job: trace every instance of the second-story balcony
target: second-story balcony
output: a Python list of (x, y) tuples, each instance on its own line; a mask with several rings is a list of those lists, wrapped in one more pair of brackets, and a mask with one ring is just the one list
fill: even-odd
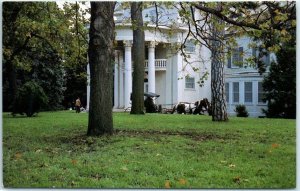
[[(155, 70), (158, 71), (165, 71), (166, 69), (166, 67), (167, 59), (155, 59)], [(148, 70), (148, 60), (145, 60), (145, 70)]]
[[(155, 70), (158, 71), (166, 71), (166, 65), (167, 59), (155, 59)], [(145, 60), (145, 71), (148, 71), (148, 60)], [(123, 71), (124, 69), (125, 71), (125, 64), (124, 62), (122, 66), (121, 65)], [(134, 66), (132, 64), (132, 70), (134, 70)]]

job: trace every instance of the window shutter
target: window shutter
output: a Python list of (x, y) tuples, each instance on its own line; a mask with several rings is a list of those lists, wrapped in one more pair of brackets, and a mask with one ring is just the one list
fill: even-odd
[(243, 62), (243, 47), (239, 47), (239, 62)]
[(255, 59), (257, 56), (256, 57), (257, 48), (253, 47), (252, 50), (252, 55)]
[(225, 83), (225, 92), (226, 98), (226, 102), (229, 103), (229, 83), (227, 83), (229, 82)]
[[(227, 57), (228, 55), (227, 60), (227, 64), (228, 68), (231, 68), (231, 53), (228, 53)], [(228, 51), (230, 51), (230, 48), (228, 48)]]
[(270, 65), (270, 56), (269, 52), (266, 56), (266, 64), (267, 66)]
[(257, 49), (258, 48), (254, 47), (252, 49), (252, 57), (254, 57), (254, 61), (257, 68)]

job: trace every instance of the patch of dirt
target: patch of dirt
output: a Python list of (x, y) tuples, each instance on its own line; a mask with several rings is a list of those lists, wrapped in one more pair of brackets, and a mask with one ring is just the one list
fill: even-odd
[(146, 137), (144, 138), (155, 136), (153, 137), (162, 136), (181, 136), (189, 138), (195, 141), (216, 140), (214, 139), (226, 139), (226, 137), (221, 137), (221, 136), (216, 134), (202, 133), (189, 132), (177, 131), (167, 131), (149, 130), (145, 130), (141, 131), (135, 130), (124, 130), (116, 129), (115, 132), (117, 135), (124, 136), (130, 136), (135, 137), (139, 136)]
[[(101, 136), (87, 136), (86, 134), (82, 134), (82, 132), (74, 132), (69, 135), (52, 138), (61, 143), (65, 144), (69, 144), (73, 145), (73, 149), (75, 149), (79, 146), (80, 147), (85, 145), (90, 148), (94, 147), (96, 145), (100, 146), (104, 146), (108, 144), (120, 141), (125, 137), (141, 137), (145, 139), (149, 139), (154, 140), (158, 142), (162, 141), (167, 136), (178, 136), (188, 138), (199, 142), (211, 140), (217, 140), (222, 141), (228, 139), (234, 139), (238, 137), (232, 134), (228, 135), (220, 135), (208, 132), (203, 132), (183, 131), (171, 131), (149, 130), (141, 130), (115, 129), (114, 135), (110, 136), (105, 135)], [(55, 140), (50, 140), (53, 141)]]

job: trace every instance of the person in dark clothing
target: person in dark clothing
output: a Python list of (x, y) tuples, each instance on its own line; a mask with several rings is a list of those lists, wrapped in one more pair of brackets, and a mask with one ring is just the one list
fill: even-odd
[(153, 98), (149, 97), (147, 97), (144, 101), (144, 105), (146, 109), (146, 113), (155, 113), (156, 111), (156, 105), (154, 103)]

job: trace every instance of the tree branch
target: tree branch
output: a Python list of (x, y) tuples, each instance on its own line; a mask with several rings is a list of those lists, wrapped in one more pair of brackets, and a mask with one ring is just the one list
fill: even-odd
[(255, 29), (260, 30), (260, 27), (254, 24), (249, 23), (245, 22), (239, 22), (231, 19), (222, 14), (221, 12), (215, 9), (210, 8), (199, 5), (195, 5), (196, 8), (202, 11), (213, 14), (214, 15), (228, 23), (238, 26), (248, 27), (251, 28)]

